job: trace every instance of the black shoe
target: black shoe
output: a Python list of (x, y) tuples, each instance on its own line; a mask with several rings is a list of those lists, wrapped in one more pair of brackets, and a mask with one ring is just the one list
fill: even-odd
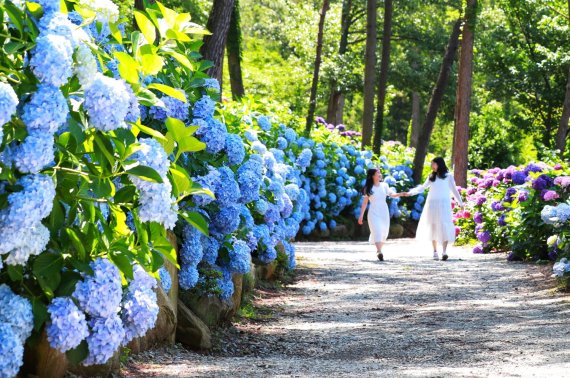
[(446, 254), (442, 255), (441, 261), (442, 259), (442, 261), (446, 261), (448, 260), (448, 256), (449, 255)]
[(378, 251), (377, 256), (379, 260), (380, 261), (384, 261), (384, 257), (382, 253), (380, 251), (379, 253)]

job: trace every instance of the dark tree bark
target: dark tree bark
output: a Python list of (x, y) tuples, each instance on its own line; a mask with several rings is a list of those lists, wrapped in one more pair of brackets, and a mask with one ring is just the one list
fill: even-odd
[(448, 83), (450, 76), (452, 67), (458, 47), (462, 20), (460, 19), (455, 22), (448, 43), (436, 84), (433, 90), (424, 122), (420, 132), (420, 136), (416, 150), (414, 160), (414, 165), (413, 178), (416, 183), (420, 183), (422, 176), (423, 167), (428, 148), (429, 143), (439, 108), (444, 95), (445, 89)]
[(232, 96), (235, 101), (244, 96), (245, 92), (241, 65), (242, 57), (242, 43), (241, 20), (239, 6), (239, 0), (234, 0), (234, 7), (231, 18), (230, 25), (228, 32), (227, 42), (226, 46), (228, 58), (228, 64)]
[[(345, 95), (338, 87), (338, 82), (333, 78), (331, 85), (331, 94), (329, 98), (329, 102), (327, 112), (327, 121), (335, 125), (343, 123), (343, 115), (345, 99)], [(343, 5), (341, 19), (341, 36), (338, 53), (340, 57), (346, 53), (348, 44), (348, 38), (350, 27), (350, 14), (352, 7), (352, 0), (344, 0)]]
[(565, 98), (563, 106), (562, 116), (560, 120), (559, 126), (556, 139), (556, 146), (559, 151), (560, 149), (560, 157), (563, 158), (565, 153), (566, 145), (566, 140), (568, 132), (570, 116), (570, 69), (569, 71), (568, 78), (565, 95)]
[(330, 2), (329, 0), (323, 0), (323, 5), (321, 10), (318, 29), (317, 46), (316, 53), (313, 76), (310, 97), (308, 114), (306, 120), (305, 132), (306, 136), (309, 136), (313, 125), (316, 106), (316, 97), (318, 85), (319, 74), (322, 57), (323, 37), (326, 14), (329, 8)]
[(384, 121), (383, 119), (389, 71), (391, 50), (392, 19), (393, 17), (393, 5), (392, 0), (385, 0), (383, 31), (382, 44), (382, 50), (380, 72), (378, 87), (378, 95), (373, 149), (374, 152), (379, 156), (381, 147), (384, 130)]
[(420, 94), (415, 90), (412, 94), (412, 109), (411, 126), (410, 147), (416, 148), (418, 144), (419, 135), (420, 129), (420, 117), (421, 101)]
[(234, 7), (234, 0), (214, 0), (211, 12), (207, 24), (207, 30), (213, 34), (204, 37), (204, 43), (200, 51), (204, 59), (211, 61), (214, 65), (208, 70), (208, 74), (222, 83), (222, 73), (224, 54), (224, 50), (228, 33), (230, 22)]
[(364, 90), (363, 95), (364, 99), (362, 125), (362, 150), (371, 145), (374, 123), (374, 103), (376, 76), (375, 70), (376, 64), (377, 27), (376, 29), (377, 15), (377, 11), (376, 0), (367, 0), (367, 15), (365, 61), (364, 84)]
[(466, 5), (464, 21), (461, 44), (461, 51), (459, 61), (459, 68), (456, 97), (454, 138), (453, 151), (453, 158), (454, 176), (456, 184), (463, 187), (467, 186), (468, 154), (469, 130), (471, 103), (473, 64), (473, 53), (474, 35), (477, 12), (477, 0), (468, 0)]

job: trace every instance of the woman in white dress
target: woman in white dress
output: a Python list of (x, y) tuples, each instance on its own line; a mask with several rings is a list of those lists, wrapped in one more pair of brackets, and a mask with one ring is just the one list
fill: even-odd
[(379, 169), (374, 168), (367, 170), (367, 176), (366, 183), (363, 189), (363, 201), (358, 222), (362, 226), (364, 213), (370, 202), (367, 219), (370, 230), (370, 237), (369, 242), (376, 245), (377, 252), (377, 256), (380, 261), (384, 261), (382, 250), (383, 245), (387, 238), (389, 233), (390, 223), (390, 217), (386, 199), (387, 195), (394, 198), (402, 196), (390, 188), (387, 183), (382, 182), (382, 175)]
[(433, 259), (439, 260), (437, 248), (438, 243), (442, 244), (443, 250), (442, 261), (448, 260), (447, 249), (448, 243), (455, 241), (455, 228), (452, 217), (451, 193), (454, 196), (457, 202), (462, 208), (464, 207), (462, 199), (458, 191), (452, 174), (450, 174), (443, 158), (437, 157), (431, 162), (432, 171), (425, 183), (403, 194), (405, 196), (411, 196), (423, 193), (426, 189), (430, 189), (421, 215), (416, 234), (416, 239), (421, 240), (432, 241), (434, 252)]

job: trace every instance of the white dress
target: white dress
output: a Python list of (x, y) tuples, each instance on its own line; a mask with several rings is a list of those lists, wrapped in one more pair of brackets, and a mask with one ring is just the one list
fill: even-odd
[(386, 199), (387, 195), (395, 192), (385, 183), (383, 182), (378, 185), (372, 187), (371, 194), (368, 196), (370, 204), (367, 217), (370, 230), (370, 237), (369, 242), (372, 244), (386, 241), (388, 237), (390, 225), (390, 217)]
[(455, 242), (455, 227), (452, 218), (451, 194), (453, 194), (458, 203), (462, 206), (462, 199), (456, 187), (454, 179), (451, 173), (448, 173), (446, 177), (442, 179), (437, 176), (434, 182), (427, 179), (424, 184), (415, 188), (410, 191), (410, 195), (416, 195), (422, 193), (428, 188), (430, 189), (421, 215), (416, 234), (416, 239), (424, 241), (451, 242)]

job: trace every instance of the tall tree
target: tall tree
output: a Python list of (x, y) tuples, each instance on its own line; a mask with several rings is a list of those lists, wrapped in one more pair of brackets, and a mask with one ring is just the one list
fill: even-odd
[(455, 23), (449, 39), (437, 81), (432, 93), (425, 118), (420, 132), (420, 136), (416, 150), (414, 160), (413, 178), (416, 183), (421, 182), (423, 167), (431, 136), (439, 108), (447, 85), (450, 77), (451, 71), (459, 43), (459, 37), (461, 30), (462, 19), (458, 19)]
[(455, 182), (462, 187), (466, 187), (467, 183), (468, 156), (469, 126), (471, 106), (472, 81), (473, 67), (473, 50), (475, 26), (477, 14), (477, 0), (467, 0), (465, 12), (461, 44), (461, 49), (459, 61), (459, 68), (456, 97), (454, 141), (453, 148), (453, 161)]
[(242, 59), (242, 33), (241, 28), (240, 5), (239, 0), (234, 0), (234, 6), (229, 27), (226, 47), (228, 58), (229, 75), (232, 94), (233, 99), (236, 100), (244, 96), (245, 92), (241, 65)]
[(323, 37), (326, 14), (330, 5), (330, 0), (323, 0), (323, 3), (320, 15), (318, 30), (316, 54), (310, 95), (308, 115), (306, 119), (305, 134), (309, 137), (314, 120), (316, 105), (316, 98), (320, 67), (322, 60)]
[(410, 147), (416, 148), (418, 143), (420, 131), (420, 120), (421, 104), (421, 100), (419, 92), (413, 90), (412, 95), (412, 109), (411, 126)]
[(376, 76), (375, 72), (376, 60), (377, 30), (376, 24), (377, 16), (377, 4), (376, 0), (367, 0), (367, 12), (366, 35), (365, 63), (364, 82), (364, 90), (363, 94), (364, 98), (362, 124), (362, 147), (363, 149), (371, 144), (374, 124), (374, 101)]
[[(337, 125), (343, 122), (343, 114), (345, 95), (339, 87), (338, 79), (337, 81), (334, 77), (331, 82), (331, 92), (327, 112), (327, 122)], [(351, 17), (350, 17), (353, 0), (343, 0), (341, 19), (341, 34), (338, 53), (339, 57), (341, 57), (346, 53), (348, 45), (348, 38), (351, 22)]]
[[(566, 145), (566, 140), (568, 132), (569, 123), (570, 117), (570, 68), (568, 74), (568, 78), (566, 87), (565, 96), (562, 113), (556, 138), (556, 147), (560, 152), (560, 157), (563, 158), (565, 153)], [(570, 22), (570, 0), (567, 1), (568, 9), (568, 17)]]
[(207, 24), (207, 28), (212, 34), (204, 37), (204, 43), (200, 51), (204, 59), (212, 61), (213, 65), (208, 71), (209, 76), (217, 79), (221, 84), (222, 80), (222, 72), (224, 56), (224, 51), (231, 19), (234, 7), (234, 0), (214, 0)]
[(392, 28), (393, 6), (392, 0), (385, 0), (382, 45), (382, 50), (379, 81), (378, 86), (378, 96), (376, 114), (375, 131), (374, 136), (373, 151), (379, 156), (381, 147), (384, 128), (384, 111), (387, 89), (387, 85), (390, 63)]

